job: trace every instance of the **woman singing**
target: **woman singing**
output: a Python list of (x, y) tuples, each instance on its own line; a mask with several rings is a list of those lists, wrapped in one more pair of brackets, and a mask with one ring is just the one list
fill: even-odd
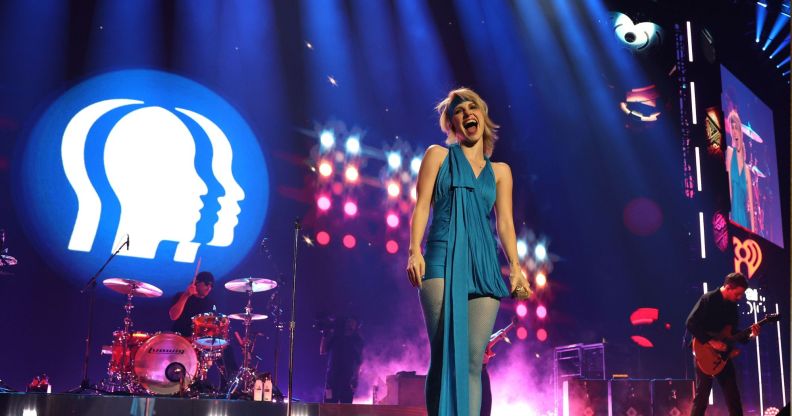
[[(512, 176), (508, 164), (490, 162), (498, 127), (489, 117), (486, 103), (473, 90), (462, 88), (450, 92), (436, 108), (440, 115), (440, 127), (447, 136), (446, 147), (434, 145), (427, 149), (420, 168), (417, 185), (417, 200), (412, 217), (407, 273), (412, 286), (418, 287), (431, 347), (431, 356), (426, 386), (426, 401), (429, 415), (479, 415), (481, 400), (481, 372), (483, 353), (494, 325), (501, 298), (511, 295), (523, 300), (530, 295), (529, 285), (519, 265), (512, 211)], [(496, 214), (497, 231), (510, 266), (510, 290), (502, 279), (497, 254), (497, 244), (490, 223), (490, 214), (494, 205)], [(424, 255), (420, 246), (432, 206), (433, 216)]]

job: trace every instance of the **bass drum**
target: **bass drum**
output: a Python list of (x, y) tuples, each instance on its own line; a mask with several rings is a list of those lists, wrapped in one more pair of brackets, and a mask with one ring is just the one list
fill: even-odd
[(179, 334), (163, 332), (154, 335), (140, 346), (135, 356), (134, 367), (134, 372), (142, 386), (150, 393), (164, 395), (178, 393), (182, 379), (185, 388), (189, 387), (197, 371), (198, 365), (197, 355), (190, 341)]

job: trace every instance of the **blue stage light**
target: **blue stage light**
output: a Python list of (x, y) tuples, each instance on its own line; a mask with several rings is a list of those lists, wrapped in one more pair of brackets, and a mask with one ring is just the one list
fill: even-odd
[(762, 2), (756, 2), (756, 13), (757, 13), (755, 42), (759, 43), (764, 24), (765, 24), (767, 13), (767, 4)]
[(773, 59), (776, 55), (787, 47), (790, 43), (790, 35), (787, 35), (787, 36), (783, 42), (773, 51), (769, 57), (771, 59)]
[(778, 16), (761, 50), (766, 50), (782, 29), (788, 25), (790, 20), (790, 17), (788, 13), (788, 5), (785, 14), (782, 7), (782, 12)]
[(417, 175), (419, 172), (422, 160), (418, 157), (414, 157), (411, 161), (410, 167), (412, 172)]
[(335, 138), (333, 132), (328, 130), (323, 130), (320, 135), (320, 143), (324, 151), (333, 147), (335, 143)]
[(790, 56), (787, 56), (785, 59), (778, 64), (777, 65), (776, 67), (779, 68), (784, 65), (790, 62)]
[(347, 153), (355, 155), (360, 153), (360, 141), (358, 136), (351, 136), (347, 138), (345, 146)]
[(397, 152), (392, 152), (387, 155), (387, 161), (390, 168), (390, 169), (395, 170), (399, 169), (401, 167), (402, 161), (401, 155)]
[(534, 250), (534, 255), (537, 261), (541, 262), (547, 259), (547, 251), (546, 246), (542, 243), (538, 243), (540, 244), (537, 244)]

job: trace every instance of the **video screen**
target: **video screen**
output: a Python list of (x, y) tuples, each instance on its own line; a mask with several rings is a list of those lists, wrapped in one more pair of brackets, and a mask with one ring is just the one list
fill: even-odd
[(725, 129), (725, 167), (728, 174), (731, 205), (730, 219), (734, 223), (783, 248), (783, 231), (780, 211), (779, 184), (773, 118), (772, 111), (725, 67), (721, 66), (722, 96), (722, 106)]

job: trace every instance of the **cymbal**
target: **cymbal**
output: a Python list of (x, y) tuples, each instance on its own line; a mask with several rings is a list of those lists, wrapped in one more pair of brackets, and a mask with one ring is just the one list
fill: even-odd
[(269, 279), (261, 278), (254, 278), (251, 277), (247, 278), (243, 278), (232, 280), (224, 284), (225, 288), (231, 291), (244, 293), (250, 291), (255, 293), (267, 291), (277, 287), (277, 282)]
[(4, 254), (0, 256), (0, 266), (13, 266), (17, 264), (18, 263), (17, 259), (12, 256)]
[(236, 320), (245, 320), (249, 318), (251, 321), (262, 320), (266, 319), (269, 317), (267, 315), (251, 313), (250, 314), (244, 313), (234, 313), (236, 314), (232, 314), (228, 315), (228, 318)]
[(155, 286), (147, 283), (131, 279), (117, 278), (108, 278), (103, 281), (103, 284), (110, 289), (118, 293), (126, 295), (131, 294), (138, 297), (151, 298), (160, 297), (163, 293), (163, 291)]

